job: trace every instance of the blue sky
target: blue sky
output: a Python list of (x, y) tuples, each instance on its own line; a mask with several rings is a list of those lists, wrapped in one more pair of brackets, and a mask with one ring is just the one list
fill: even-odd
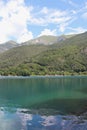
[(76, 33), (74, 34), (81, 33), (87, 31), (87, 0), (44, 0), (0, 0), (0, 43), (3, 43), (9, 40), (14, 40), (18, 42), (19, 43), (35, 38), (42, 35), (54, 35), (56, 36), (64, 34), (71, 34)]

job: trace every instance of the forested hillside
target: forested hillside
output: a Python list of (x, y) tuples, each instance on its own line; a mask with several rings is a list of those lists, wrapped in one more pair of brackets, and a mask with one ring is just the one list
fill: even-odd
[(0, 55), (0, 74), (3, 75), (24, 75), (22, 76), (31, 75), (65, 75), (72, 74), (70, 75), (79, 74), (87, 74), (87, 31), (86, 33), (80, 34), (77, 35), (64, 40), (60, 40), (60, 42), (55, 42), (55, 44), (49, 45), (43, 45), (39, 44), (35, 45), (25, 45), (13, 48)]

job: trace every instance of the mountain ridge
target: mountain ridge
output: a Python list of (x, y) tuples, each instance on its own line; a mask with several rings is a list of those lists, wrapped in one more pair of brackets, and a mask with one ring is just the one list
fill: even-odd
[(18, 43), (12, 40), (10, 40), (4, 43), (0, 44), (0, 53), (4, 52), (12, 48), (24, 45), (28, 45), (37, 44), (50, 45), (55, 43), (58, 42), (66, 40), (66, 39), (71, 37), (74, 35), (69, 36), (71, 35), (66, 35), (56, 36), (48, 35), (44, 35), (39, 37), (38, 37), (34, 39), (30, 40), (27, 41), (22, 43)]
[(53, 44), (57, 42), (63, 41), (75, 35), (62, 35), (58, 36), (48, 35), (44, 35), (42, 36), (41, 36), (31, 40), (29, 40), (23, 43), (25, 45), (36, 44), (40, 44), (49, 45)]

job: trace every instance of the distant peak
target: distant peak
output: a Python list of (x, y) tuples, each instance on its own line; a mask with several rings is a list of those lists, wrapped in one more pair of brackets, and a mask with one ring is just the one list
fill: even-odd
[(18, 44), (14, 41), (12, 40), (8, 40), (10, 41), (5, 42), (5, 44), (7, 43), (14, 44)]

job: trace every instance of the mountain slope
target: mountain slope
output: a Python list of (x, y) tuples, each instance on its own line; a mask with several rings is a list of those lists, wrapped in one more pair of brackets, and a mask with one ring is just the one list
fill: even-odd
[(69, 39), (67, 39), (59, 44), (56, 44), (54, 49), (52, 50), (50, 50), (37, 57), (36, 56), (36, 60), (35, 62), (44, 66), (46, 66), (47, 69), (51, 71), (51, 70), (56, 72), (57, 71), (71, 71), (80, 72), (87, 71), (87, 31), (86, 33), (80, 34)]
[(10, 49), (18, 46), (18, 44), (14, 41), (10, 40), (12, 41), (5, 42), (7, 43), (0, 44), (0, 53), (4, 52)]
[(30, 59), (31, 58), (34, 56), (35, 56), (44, 51), (48, 49), (48, 47), (43, 45), (23, 45), (25, 46), (21, 46), (13, 48), (9, 50), (4, 53), (3, 52), (0, 56), (0, 68), (2, 65), (2, 68), (7, 67), (13, 66), (17, 66), (17, 65), (22, 63), (26, 61), (28, 62)]
[(87, 71), (87, 31), (86, 33), (80, 34), (77, 35), (63, 41), (61, 41), (52, 45), (47, 46), (39, 44), (37, 45), (26, 45), (18, 47), (14, 49), (14, 48), (0, 55), (0, 74), (6, 75), (10, 74), (15, 75), (37, 75), (56, 74), (79, 73), (86, 73)]
[(53, 43), (58, 40), (56, 39), (59, 37), (55, 36), (49, 36), (51, 35), (47, 36), (43, 35), (45, 36), (42, 36), (32, 40), (30, 40), (24, 43), (25, 45), (34, 44), (43, 44), (48, 45)]
[(28, 42), (22, 43), (25, 45), (35, 44), (39, 44), (50, 45), (58, 42), (63, 41), (73, 36), (74, 35), (67, 35), (55, 36), (47, 35), (49, 36), (45, 35), (44, 35), (42, 36), (41, 36), (35, 39), (27, 41)]

